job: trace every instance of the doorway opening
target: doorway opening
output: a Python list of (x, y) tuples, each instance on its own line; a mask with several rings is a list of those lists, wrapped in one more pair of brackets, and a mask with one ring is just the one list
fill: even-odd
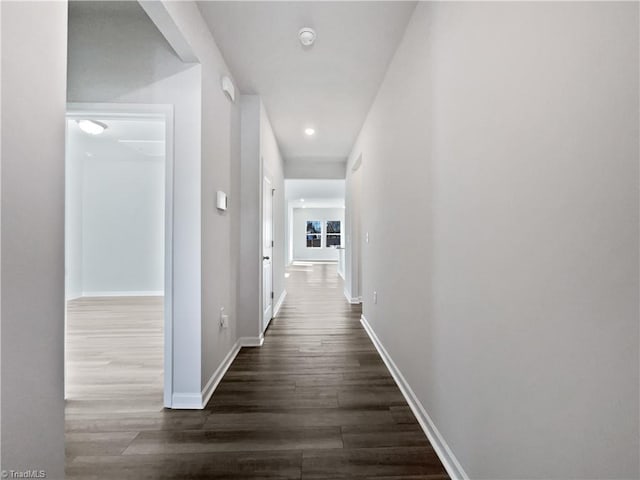
[(264, 333), (272, 320), (274, 311), (273, 306), (274, 299), (273, 278), (273, 250), (274, 246), (273, 223), (273, 199), (274, 191), (271, 181), (266, 177), (264, 177), (262, 190), (263, 198), (262, 206), (263, 210), (262, 218), (263, 226), (262, 269), (262, 333)]
[(171, 107), (161, 105), (89, 104), (69, 104), (67, 111), (65, 218), (65, 399), (72, 401), (86, 401), (94, 405), (140, 402), (140, 406), (171, 406), (172, 386), (172, 229), (173, 115)]
[(287, 230), (287, 265), (306, 263), (336, 263), (339, 276), (344, 277), (345, 223), (345, 181), (341, 179), (286, 179), (285, 184), (285, 192), (287, 204), (286, 220)]
[[(310, 278), (321, 272), (330, 285), (339, 285), (341, 289), (345, 278), (346, 227), (345, 218), (345, 179), (285, 179), (286, 213), (286, 248), (287, 268), (285, 277)], [(329, 279), (334, 276), (342, 278)], [(318, 293), (326, 291), (320, 289)]]

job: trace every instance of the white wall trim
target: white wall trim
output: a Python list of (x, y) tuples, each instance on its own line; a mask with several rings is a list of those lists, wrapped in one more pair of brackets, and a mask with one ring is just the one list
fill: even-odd
[(372, 328), (369, 324), (364, 315), (361, 315), (361, 323), (394, 379), (419, 423), (425, 433), (447, 472), (452, 479), (468, 480), (469, 478), (445, 440), (436, 427), (432, 420), (404, 377), (380, 341)]
[(221, 363), (214, 373), (213, 373), (203, 389), (201, 393), (201, 408), (205, 408), (211, 397), (239, 352), (241, 348), (240, 340), (238, 340)]
[(344, 291), (344, 295), (348, 302), (348, 303), (353, 304), (361, 304), (362, 302), (362, 298), (360, 297), (351, 297), (351, 295), (347, 290), (345, 287)]
[(287, 293), (287, 292), (285, 288), (280, 296), (274, 307), (273, 313), (273, 317), (276, 317), (286, 297)]
[[(339, 260), (325, 260), (311, 259), (299, 258), (295, 258), (292, 260), (292, 264), (296, 262), (301, 262), (315, 264), (324, 265), (322, 264), (327, 264), (331, 265), (340, 263), (337, 261)], [(327, 249), (323, 247), (321, 248), (316, 248), (316, 250), (325, 250)]]
[(160, 290), (161, 291), (96, 291), (82, 292), (81, 296), (75, 298), (90, 297), (122, 297), (155, 296), (164, 296), (164, 291)]
[(200, 394), (192, 393), (173, 393), (171, 409), (204, 409), (229, 368), (232, 364), (242, 347), (254, 347), (261, 346), (264, 341), (264, 336), (260, 334), (260, 337), (240, 337), (236, 342), (218, 367), (211, 376), (202, 390)]
[(202, 409), (202, 395), (198, 393), (176, 393), (174, 392), (172, 396), (172, 403), (170, 408), (175, 409), (189, 409), (193, 410), (198, 409)]
[(262, 333), (257, 337), (250, 337), (248, 336), (244, 337), (240, 337), (238, 341), (241, 347), (259, 347), (263, 345), (264, 341), (264, 336)]

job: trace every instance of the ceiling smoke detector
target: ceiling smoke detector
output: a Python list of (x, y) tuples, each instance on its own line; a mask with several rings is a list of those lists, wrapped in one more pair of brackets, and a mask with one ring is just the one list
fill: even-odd
[(313, 45), (316, 38), (316, 33), (312, 28), (308, 27), (302, 27), (298, 33), (299, 39), (302, 45), (307, 47)]

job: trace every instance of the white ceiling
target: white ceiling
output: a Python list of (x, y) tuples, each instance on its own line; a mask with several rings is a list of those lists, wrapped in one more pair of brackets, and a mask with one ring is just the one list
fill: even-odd
[[(69, 115), (67, 119), (67, 127), (68, 141), (90, 158), (125, 159), (136, 159), (145, 160), (164, 159), (165, 153), (165, 125), (164, 120), (143, 118), (136, 119), (112, 118), (106, 118), (98, 116)], [(87, 118), (106, 124), (108, 128), (100, 135), (91, 135), (83, 132), (75, 120)]]
[[(198, 5), (242, 92), (261, 95), (283, 155), (287, 161), (312, 157), (314, 161), (331, 160), (346, 160), (415, 6), (415, 2), (392, 1), (333, 2), (315, 1), (285, 2), (205, 2)], [(296, 35), (303, 25), (316, 29), (317, 41), (311, 48), (303, 48)], [(313, 138), (304, 135), (305, 127), (315, 127), (316, 134)]]
[(289, 205), (295, 208), (301, 207), (310, 208), (342, 208), (345, 204), (345, 180), (313, 179), (285, 179), (285, 197)]

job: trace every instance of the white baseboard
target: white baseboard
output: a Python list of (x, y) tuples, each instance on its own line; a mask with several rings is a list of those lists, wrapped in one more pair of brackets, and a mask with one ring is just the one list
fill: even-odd
[(287, 294), (287, 290), (283, 290), (283, 291), (279, 298), (274, 307), (273, 313), (273, 317), (276, 317), (285, 299)]
[(360, 321), (402, 393), (411, 409), (434, 449), (450, 477), (454, 480), (469, 480), (467, 475), (421, 403), (388, 353), (367, 321), (363, 314)]
[(142, 296), (164, 296), (164, 291), (162, 290), (160, 291), (92, 291), (84, 292), (83, 290), (81, 297), (119, 297)]
[(297, 262), (301, 262), (306, 263), (323, 265), (321, 264), (337, 264), (339, 260), (332, 260), (312, 259), (294, 259), (292, 263), (293, 266)]
[(201, 408), (204, 408), (209, 401), (215, 390), (224, 376), (239, 352), (241, 348), (241, 346), (239, 339), (234, 345), (225, 358), (216, 370), (211, 376), (201, 393)]
[(263, 345), (264, 341), (264, 336), (265, 335), (261, 334), (257, 337), (240, 337), (238, 341), (241, 347), (259, 347)]
[(199, 394), (195, 393), (173, 393), (171, 409), (204, 409), (208, 402), (242, 347), (241, 339), (238, 339), (231, 349), (227, 354), (219, 366), (211, 376), (202, 390)]
[(345, 288), (344, 291), (344, 295), (348, 302), (348, 303), (353, 304), (361, 304), (362, 302), (362, 298), (360, 297), (352, 297), (350, 293)]
[(202, 409), (202, 395), (197, 393), (176, 393), (174, 392), (172, 396), (172, 409)]

